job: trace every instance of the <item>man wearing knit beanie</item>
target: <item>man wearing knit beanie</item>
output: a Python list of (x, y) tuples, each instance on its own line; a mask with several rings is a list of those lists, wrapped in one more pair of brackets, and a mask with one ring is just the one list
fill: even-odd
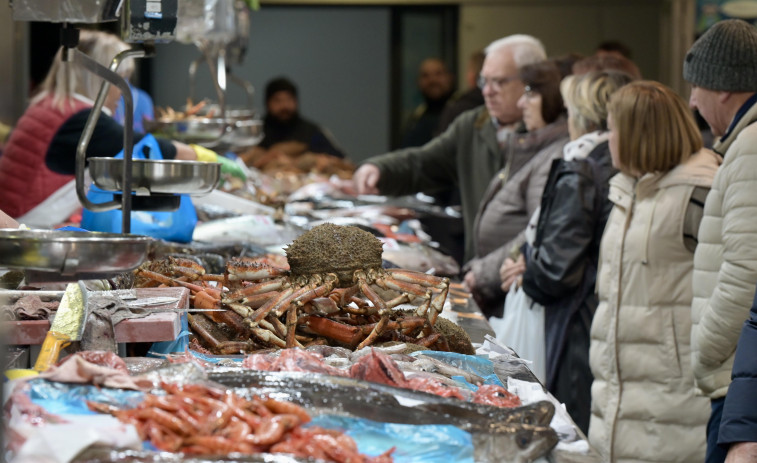
[[(754, 298), (757, 279), (757, 148), (757, 30), (749, 23), (739, 20), (725, 20), (715, 24), (692, 45), (683, 62), (683, 77), (692, 84), (690, 106), (698, 110), (710, 126), (717, 140), (712, 148), (724, 158), (705, 203), (694, 260), (694, 299), (692, 305), (692, 323), (691, 344), (694, 374), (698, 390), (711, 399), (712, 414), (707, 429), (707, 463), (724, 461), (730, 444), (734, 454), (748, 448), (744, 436), (757, 440), (757, 429), (742, 430), (744, 421), (737, 415), (745, 410), (757, 411), (754, 381), (746, 387), (738, 382), (731, 383), (731, 373), (740, 332)], [(757, 424), (757, 413), (750, 418)]]

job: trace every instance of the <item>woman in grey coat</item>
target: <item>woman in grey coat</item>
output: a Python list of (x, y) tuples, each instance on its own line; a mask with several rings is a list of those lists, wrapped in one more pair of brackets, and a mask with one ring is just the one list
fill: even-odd
[(523, 112), (523, 122), (529, 133), (513, 141), (530, 147), (522, 152), (532, 154), (527, 157), (512, 157), (490, 182), (481, 202), (474, 223), (473, 234), (476, 256), (465, 265), (465, 282), (479, 306), (487, 316), (501, 315), (505, 294), (500, 287), (499, 268), (512, 251), (518, 249), (524, 242), (524, 231), (530, 217), (539, 206), (552, 160), (561, 157), (563, 148), (568, 141), (568, 131), (562, 98), (559, 89), (561, 75), (556, 65), (549, 60), (521, 67), (519, 75), (525, 87), (524, 95), (518, 100), (518, 106)]

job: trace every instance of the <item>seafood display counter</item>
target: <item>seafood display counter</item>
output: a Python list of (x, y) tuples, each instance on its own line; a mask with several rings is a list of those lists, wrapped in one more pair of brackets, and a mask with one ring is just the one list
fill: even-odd
[[(53, 456), (53, 461), (171, 461), (175, 454), (198, 461), (304, 461), (305, 457), (319, 460), (348, 461), (392, 462), (554, 461), (599, 461), (588, 446), (577, 452), (583, 437), (555, 400), (545, 392), (522, 359), (494, 340), (488, 323), (461, 285), (444, 277), (384, 266), (381, 242), (365, 231), (328, 224), (315, 227), (287, 246), (286, 258), (228, 259), (218, 269), (187, 257), (167, 256), (143, 263), (133, 273), (137, 299), (133, 311), (158, 310), (176, 320), (186, 313), (187, 326), (160, 327), (154, 319), (133, 330), (139, 319), (125, 319), (114, 332), (115, 341), (143, 341), (160, 333), (173, 342), (161, 358), (121, 357), (102, 352), (86, 351), (69, 356), (39, 376), (16, 380), (10, 387), (9, 455), (23, 462)], [(48, 324), (37, 335), (14, 333), (13, 342), (40, 343)], [(172, 296), (175, 301), (139, 308), (140, 301)]]

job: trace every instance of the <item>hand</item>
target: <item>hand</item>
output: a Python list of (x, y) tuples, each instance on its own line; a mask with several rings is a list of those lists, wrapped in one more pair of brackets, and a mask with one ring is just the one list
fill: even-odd
[(238, 178), (244, 181), (248, 178), (243, 168), (233, 161), (223, 156), (218, 155), (217, 153), (209, 149), (195, 144), (189, 146), (195, 151), (198, 161), (205, 162), (215, 162), (221, 164), (221, 173), (230, 175)]
[(372, 164), (364, 164), (356, 170), (353, 176), (353, 181), (355, 185), (355, 189), (358, 194), (371, 194), (375, 195), (380, 194), (377, 185), (381, 174), (379, 168)]
[(247, 174), (244, 169), (233, 160), (219, 155), (215, 161), (221, 163), (221, 173), (231, 175), (229, 176), (235, 177), (243, 181), (247, 181)]
[(352, 196), (357, 196), (358, 192), (357, 194), (355, 183), (350, 179), (334, 178), (334, 176), (328, 181), (333, 185), (340, 191), (345, 194)]
[[(500, 276), (502, 281), (501, 288), (505, 292), (509, 291), (512, 285), (515, 281), (520, 279), (526, 268), (524, 256), (522, 254), (514, 261), (510, 258), (506, 258), (500, 269)], [(520, 285), (519, 281), (518, 285)]]
[(463, 283), (467, 291), (472, 292), (476, 285), (475, 276), (474, 272), (471, 270), (466, 273), (463, 280)]
[(726, 463), (749, 463), (757, 461), (757, 442), (742, 442), (738, 443), (735, 443), (730, 446), (725, 462)]

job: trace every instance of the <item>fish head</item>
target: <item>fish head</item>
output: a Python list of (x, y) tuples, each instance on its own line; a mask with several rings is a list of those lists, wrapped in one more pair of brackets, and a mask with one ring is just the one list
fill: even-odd
[(514, 446), (517, 450), (518, 459), (513, 461), (524, 463), (529, 462), (547, 454), (558, 442), (558, 437), (555, 431), (550, 427), (544, 426), (524, 427), (516, 431), (512, 437)]
[(521, 423), (529, 425), (535, 425), (548, 426), (553, 418), (555, 411), (554, 405), (548, 401), (540, 401), (523, 407), (523, 415), (521, 421)]
[(492, 427), (490, 432), (474, 433), (474, 456), (476, 462), (526, 463), (531, 462), (540, 457), (547, 455), (559, 440), (556, 432), (550, 426), (537, 426), (521, 424), (512, 424)]

